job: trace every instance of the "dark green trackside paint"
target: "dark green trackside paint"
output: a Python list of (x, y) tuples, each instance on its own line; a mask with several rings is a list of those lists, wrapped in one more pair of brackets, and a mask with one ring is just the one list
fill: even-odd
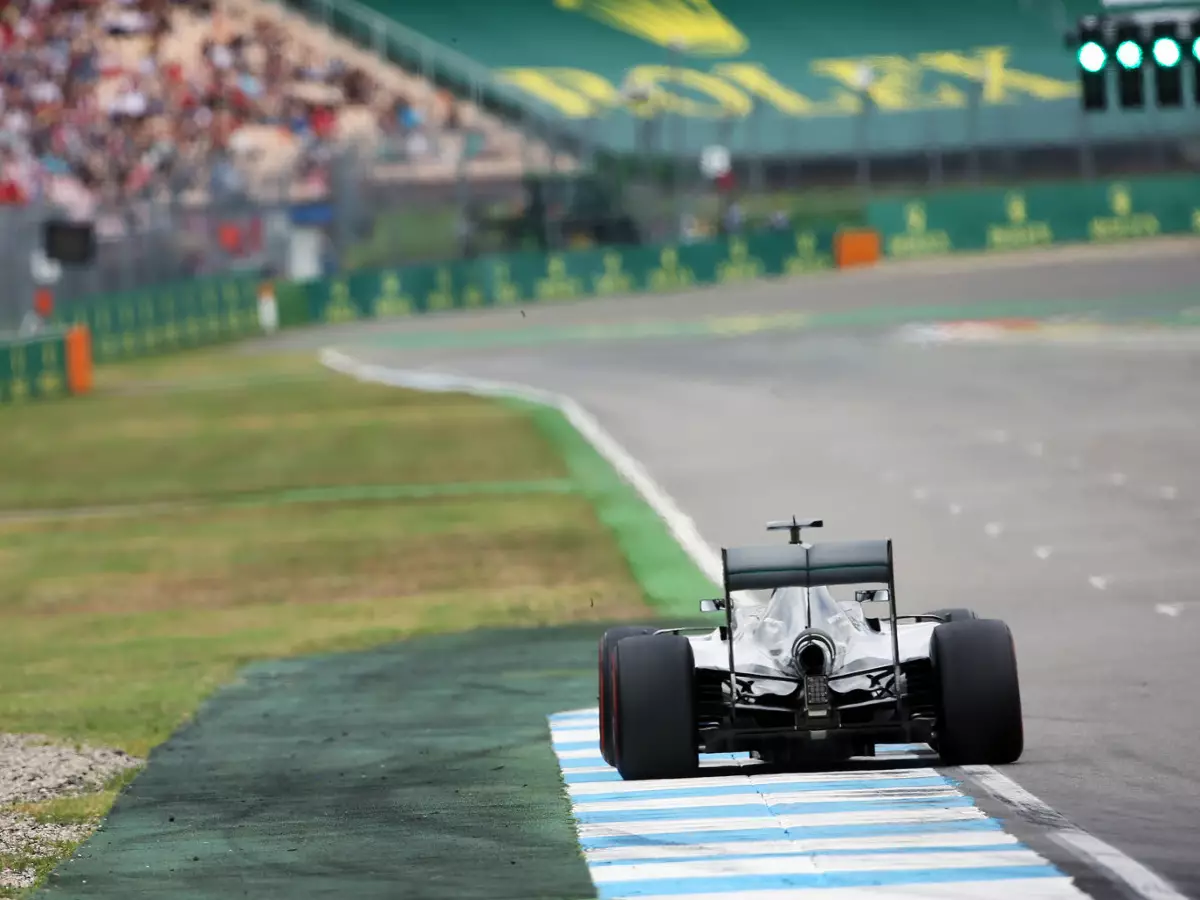
[(152, 753), (148, 768), (120, 798), (102, 830), (54, 874), (40, 895), (46, 898), (166, 898), (185, 900), (337, 897), (448, 900), (570, 900), (595, 896), (579, 851), (546, 728), (546, 714), (596, 702), (595, 649), (602, 627), (594, 625), (542, 630), (484, 631), (414, 640), (376, 651), (255, 664), (205, 704), (192, 721)]

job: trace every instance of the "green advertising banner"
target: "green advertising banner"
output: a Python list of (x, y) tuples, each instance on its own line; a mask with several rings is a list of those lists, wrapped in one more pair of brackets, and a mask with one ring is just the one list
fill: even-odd
[(34, 399), (42, 399), (68, 395), (68, 389), (64, 332), (56, 332), (24, 338), (0, 338), (0, 403), (18, 403)]
[[(701, 285), (730, 285), (833, 268), (834, 224), (813, 230), (777, 231), (676, 245), (609, 247), (548, 254), (533, 252), (496, 255), (480, 259), (354, 272), (334, 278), (275, 285), (281, 327), (404, 317), (462, 309), (566, 302), (585, 297), (677, 292)], [(869, 225), (879, 231), (885, 257), (914, 258), (963, 251), (1003, 251), (1072, 242), (1105, 242), (1200, 230), (1200, 177), (1179, 176), (1090, 183), (1042, 184), (1017, 188), (948, 192), (872, 202), (866, 211)], [(83, 323), (92, 330), (94, 359), (99, 363), (258, 335), (257, 300), (259, 281), (252, 275), (209, 279), (64, 303), (56, 319), (60, 324)], [(33, 393), (27, 375), (6, 381), (4, 390)], [(7, 355), (0, 359), (0, 372), (9, 372), (13, 364)], [(27, 366), (26, 355), (15, 364)]]
[(221, 342), (259, 333), (257, 305), (258, 280), (249, 276), (214, 278), (86, 299), (64, 304), (55, 319), (61, 323), (84, 324), (91, 330), (94, 360), (99, 363)]
[(818, 231), (774, 232), (690, 244), (592, 249), (551, 254), (521, 253), (436, 265), (417, 265), (394, 269), (358, 272), (342, 277), (304, 283), (311, 322), (339, 323), (368, 318), (388, 318), (472, 308), (565, 302), (585, 297), (680, 291), (702, 284), (730, 284), (832, 268), (833, 227)]
[(1021, 249), (1058, 243), (1100, 243), (1187, 232), (1200, 233), (1200, 178), (1183, 176), (1105, 182), (1037, 185), (1014, 189), (967, 191), (875, 202), (868, 205), (868, 224), (880, 231), (884, 255), (894, 258), (911, 258), (943, 254), (954, 251), (995, 251)]

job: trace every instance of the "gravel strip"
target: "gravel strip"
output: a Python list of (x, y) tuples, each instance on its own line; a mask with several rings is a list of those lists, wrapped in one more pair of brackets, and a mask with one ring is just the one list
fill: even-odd
[[(118, 750), (57, 744), (40, 735), (0, 734), (0, 810), (18, 803), (35, 802), (96, 791), (122, 772), (140, 765), (143, 761)], [(25, 861), (61, 856), (64, 844), (80, 842), (94, 830), (96, 823), (40, 823), (30, 815), (11, 811), (0, 811), (0, 857)], [(36, 881), (36, 871), (31, 867), (13, 868), (3, 865), (0, 869), (0, 889), (17, 889), (31, 886)]]
[[(56, 856), (61, 854), (61, 844), (81, 841), (91, 833), (95, 826), (91, 823), (66, 824), (40, 823), (28, 815), (10, 813), (0, 813), (0, 856), (13, 856), (24, 859)], [(36, 876), (35, 870), (31, 868), (13, 869), (3, 866), (0, 870), (0, 887), (15, 888), (27, 887), (33, 884)]]
[(33, 802), (100, 789), (110, 780), (124, 771), (138, 766), (143, 762), (119, 750), (72, 746), (52, 743), (50, 739), (39, 735), (0, 734), (0, 807), (22, 802)]

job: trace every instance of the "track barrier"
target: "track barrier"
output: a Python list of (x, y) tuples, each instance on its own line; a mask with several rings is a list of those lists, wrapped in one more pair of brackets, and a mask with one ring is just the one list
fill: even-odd
[[(361, 271), (303, 282), (265, 282), (247, 273), (55, 303), (52, 324), (85, 327), (91, 338), (90, 358), (97, 364), (250, 337), (304, 325), (402, 317), (452, 310), (565, 302), (586, 297), (678, 292), (704, 285), (738, 285), (762, 279), (873, 265), (880, 259), (924, 257), (964, 251), (999, 252), (1060, 243), (1098, 243), (1176, 233), (1200, 233), (1200, 177), (1181, 176), (1105, 182), (1037, 185), (1018, 189), (957, 191), (873, 201), (866, 205), (867, 227), (836, 224), (795, 230), (783, 229), (691, 243), (598, 248), (555, 253), (509, 253), (469, 260)], [(61, 336), (49, 351), (22, 344), (16, 358), (6, 343), (0, 362), (0, 396), (40, 396), (55, 387), (50, 373), (58, 372), (66, 392), (70, 385), (60, 364), (43, 364), (43, 353), (67, 356)], [(46, 388), (10, 368), (35, 357)], [(71, 384), (91, 385), (82, 367)]]

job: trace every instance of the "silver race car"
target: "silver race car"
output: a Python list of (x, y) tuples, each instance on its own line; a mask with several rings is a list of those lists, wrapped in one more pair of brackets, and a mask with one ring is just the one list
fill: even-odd
[(1012, 763), (1023, 753), (1023, 725), (1015, 649), (1010, 629), (1001, 620), (981, 619), (967, 609), (939, 610), (925, 615), (897, 616), (891, 540), (809, 543), (801, 539), (802, 529), (823, 526), (821, 520), (770, 522), (767, 529), (790, 531), (788, 545), (723, 549), (724, 597), (700, 603), (703, 612), (724, 612), (725, 622), (715, 629), (659, 629), (628, 625), (606, 631), (599, 648), (600, 741), (603, 758), (627, 780), (685, 777), (697, 771), (699, 753), (746, 752), (768, 763), (792, 769), (830, 765), (850, 757), (873, 755), (875, 743), (928, 743), (947, 765)]

